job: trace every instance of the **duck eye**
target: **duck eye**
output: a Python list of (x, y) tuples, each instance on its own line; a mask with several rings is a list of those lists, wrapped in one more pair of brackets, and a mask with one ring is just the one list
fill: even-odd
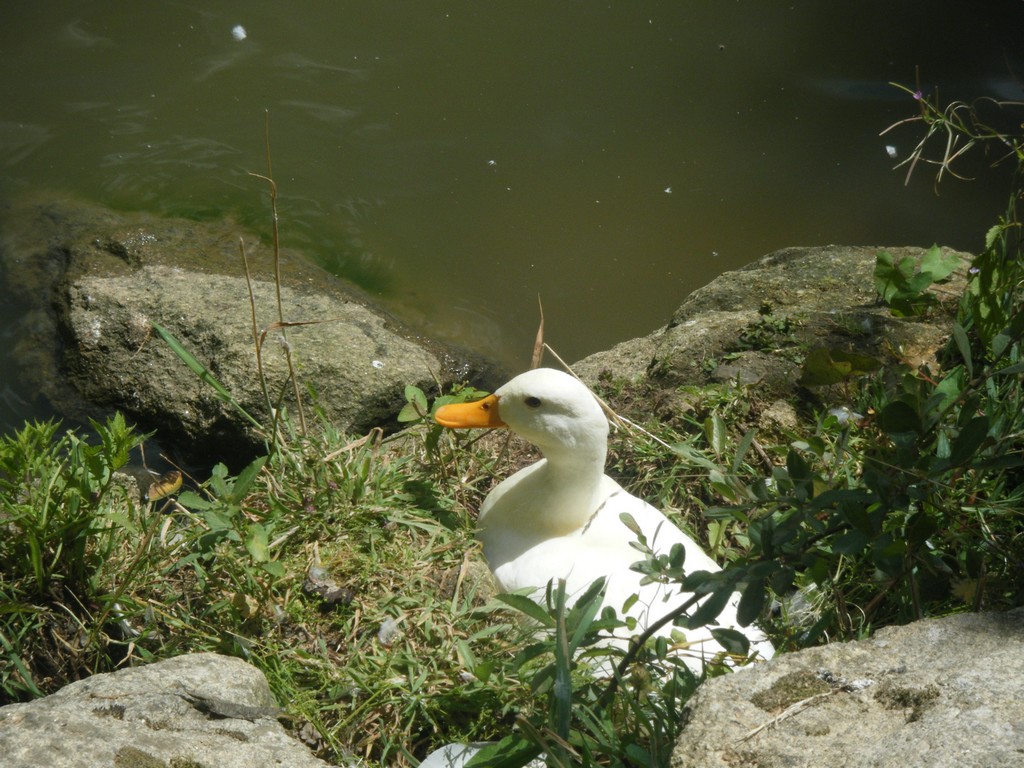
[(529, 396), (524, 399), (524, 403), (531, 408), (535, 408), (539, 407), (543, 403), (540, 399), (534, 396)]

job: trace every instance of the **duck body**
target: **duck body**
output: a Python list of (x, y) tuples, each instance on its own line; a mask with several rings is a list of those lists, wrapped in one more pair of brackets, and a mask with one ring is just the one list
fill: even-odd
[[(668, 552), (675, 543), (684, 545), (688, 570), (719, 570), (717, 565), (688, 537), (668, 521), (662, 513), (624, 490), (612, 479), (602, 474), (590, 499), (580, 500), (585, 522), (568, 530), (547, 525), (542, 514), (549, 509), (564, 509), (562, 494), (550, 491), (549, 463), (543, 460), (509, 477), (491, 492), (480, 512), (479, 535), (487, 561), (500, 588), (509, 591), (542, 587), (553, 579), (566, 579), (568, 595), (579, 594), (598, 578), (606, 578), (606, 603), (620, 612), (626, 599), (638, 592), (641, 575), (630, 568), (644, 556), (631, 544), (637, 537), (623, 522), (621, 516), (628, 513), (656, 552)], [(667, 591), (656, 584), (646, 585), (640, 596), (644, 604), (666, 598)], [(532, 508), (521, 504), (522, 498), (545, 498), (548, 503)], [(520, 520), (531, 520), (538, 511), (541, 515), (534, 525), (522, 526)]]
[[(630, 494), (604, 472), (609, 424), (597, 400), (583, 384), (567, 374), (550, 369), (536, 369), (517, 376), (481, 402), (442, 407), (435, 416), (440, 424), (456, 428), (506, 426), (539, 448), (545, 457), (501, 482), (489, 494), (480, 509), (478, 526), (485, 557), (500, 589), (507, 591), (529, 589), (540, 600), (549, 581), (564, 578), (568, 595), (579, 595), (598, 578), (606, 578), (605, 605), (635, 618), (640, 630), (692, 597), (673, 584), (641, 584), (642, 575), (631, 568), (645, 556), (634, 544), (637, 535), (622, 521), (623, 514), (632, 517), (652, 551), (667, 554), (676, 543), (685, 548), (685, 572), (721, 570), (714, 561), (659, 510)], [(685, 661), (696, 670), (723, 649), (706, 628), (686, 631)], [(766, 659), (774, 653), (771, 643), (754, 627), (740, 628), (735, 618), (739, 597), (735, 594), (715, 623), (741, 631), (751, 639), (751, 649)], [(640, 598), (624, 613), (623, 606), (634, 594)]]

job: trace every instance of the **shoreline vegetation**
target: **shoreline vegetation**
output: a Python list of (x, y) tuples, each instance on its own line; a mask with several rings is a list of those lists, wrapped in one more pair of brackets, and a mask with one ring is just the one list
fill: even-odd
[[(289, 381), (300, 407), (284, 408), (276, 393), (264, 389), (271, 421), (254, 420), (266, 452), (236, 473), (217, 463), (206, 478), (171, 473), (145, 489), (120, 471), (148, 438), (119, 415), (93, 423), (94, 437), (63, 430), (55, 422), (31, 423), (0, 442), (0, 704), (32, 699), (95, 673), (203, 650), (238, 656), (261, 668), (303, 739), (320, 757), (336, 763), (355, 756), (382, 765), (412, 765), (445, 742), (497, 741), (485, 759), (516, 767), (545, 752), (551, 765), (668, 765), (684, 704), (702, 679), (674, 660), (667, 640), (617, 651), (598, 642), (617, 617), (589, 610), (601, 586), (569, 608), (555, 584), (545, 605), (493, 593), (474, 535), (474, 512), (491, 485), (531, 457), (525, 446), (497, 435), (446, 433), (429, 418), (438, 406), (479, 395), (469, 384), (442, 392), (409, 385), (399, 433), (344, 434), (306, 398), (299, 369)], [(949, 335), (932, 364), (891, 363), (838, 348), (790, 348), (804, 393), (794, 422), (759, 430), (748, 419), (758, 388), (733, 381), (683, 392), (689, 406), (672, 419), (660, 419), (646, 406), (657, 393), (650, 381), (608, 376), (595, 383), (596, 393), (624, 416), (612, 439), (609, 470), (627, 489), (664, 509), (725, 568), (717, 576), (696, 578), (668, 556), (648, 558), (638, 566), (651, 580), (677, 581), (711, 594), (710, 607), (676, 619), (692, 626), (713, 622), (718, 597), (740, 591), (742, 619), (761, 622), (781, 652), (868, 635), (879, 627), (962, 611), (1006, 610), (1024, 601), (1024, 398), (1021, 223), (1024, 140), (986, 127), (978, 115), (996, 103), (940, 107), (909, 89), (920, 111), (910, 124), (926, 130), (907, 163), (910, 172), (934, 162), (939, 182), (966, 152), (983, 145), (1017, 167), (1007, 209), (985, 235), (985, 249), (966, 267), (964, 291), (950, 302), (938, 290), (966, 266), (936, 247), (919, 260), (878, 253), (872, 290), (891, 316), (923, 321), (948, 316)], [(228, 404), (233, 395), (173, 334), (156, 329), (181, 362)], [(766, 310), (760, 332), (744, 342), (771, 355), (789, 321)], [(597, 675), (612, 654), (620, 675), (610, 681)], [(251, 328), (257, 357), (267, 329)], [(704, 675), (728, 674), (724, 665), (710, 664)]]

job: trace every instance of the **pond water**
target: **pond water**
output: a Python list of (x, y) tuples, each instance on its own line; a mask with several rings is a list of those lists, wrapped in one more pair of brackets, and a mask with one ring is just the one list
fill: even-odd
[(0, 84), (0, 195), (69, 194), (118, 207), (205, 218), (227, 216), (267, 231), (267, 191), (249, 172), (265, 172), (264, 117), (268, 110), (274, 175), (279, 185), (283, 240), (357, 283), (424, 335), (458, 341), (520, 369), (528, 363), (542, 298), (548, 341), (569, 361), (662, 326), (688, 293), (721, 273), (781, 247), (827, 243), (979, 247), (985, 230), (1004, 208), (1008, 176), (986, 169), (987, 158), (965, 166), (978, 182), (943, 181), (936, 194), (933, 174), (923, 168), (906, 184), (886, 146), (904, 158), (922, 133), (911, 126), (880, 137), (886, 126), (916, 113), (914, 99), (887, 84), (895, 80), (952, 99), (986, 95), (1022, 99), (1024, 4), (1017, 0), (976, 4), (953, 13), (931, 2), (512, 2), (358, 2), (294, 3), (230, 0), (214, 3), (46, 0), (7, 4), (0, 33), (5, 75)]

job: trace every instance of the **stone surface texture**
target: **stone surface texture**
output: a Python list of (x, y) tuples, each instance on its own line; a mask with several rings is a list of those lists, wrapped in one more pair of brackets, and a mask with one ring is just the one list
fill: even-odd
[(829, 645), (778, 656), (769, 663), (707, 681), (686, 707), (684, 726), (673, 757), (672, 768), (808, 768), (827, 765), (850, 768), (1013, 768), (1024, 765), (1024, 608), (1005, 613), (962, 614), (883, 629), (869, 640)]
[[(31, 702), (0, 707), (0, 764), (8, 768), (260, 768), (275, 766), (290, 768), (325, 768), (328, 764), (314, 757), (305, 745), (290, 736), (274, 716), (278, 712), (263, 673), (239, 659), (212, 654), (190, 654), (146, 666), (97, 675), (68, 685), (53, 695)], [(204, 701), (215, 704), (211, 709), (201, 706)]]

